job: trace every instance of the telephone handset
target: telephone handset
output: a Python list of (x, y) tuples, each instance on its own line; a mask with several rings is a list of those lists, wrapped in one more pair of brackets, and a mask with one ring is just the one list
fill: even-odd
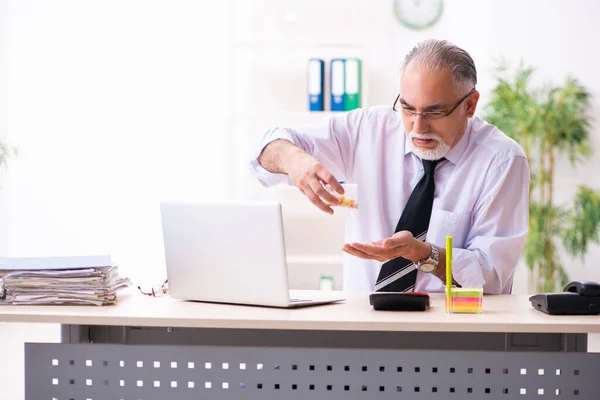
[(578, 293), (579, 295), (589, 297), (596, 297), (600, 296), (600, 284), (593, 282), (584, 282), (574, 281), (565, 286), (563, 291), (566, 292)]
[(534, 308), (545, 313), (555, 315), (593, 315), (600, 314), (600, 284), (595, 282), (587, 282), (573, 281), (566, 285), (562, 292), (539, 294), (532, 296), (529, 300)]

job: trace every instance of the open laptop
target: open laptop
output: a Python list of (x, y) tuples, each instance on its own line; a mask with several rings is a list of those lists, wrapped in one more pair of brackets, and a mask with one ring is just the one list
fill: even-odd
[(273, 201), (218, 201), (198, 203), (170, 202), (160, 204), (165, 255), (170, 294), (173, 298), (200, 301), (291, 308), (344, 301), (339, 295), (333, 297), (331, 292), (295, 291), (289, 290), (281, 203)]

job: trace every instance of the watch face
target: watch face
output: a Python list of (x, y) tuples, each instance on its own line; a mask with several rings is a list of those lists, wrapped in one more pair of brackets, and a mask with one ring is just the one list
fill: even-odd
[(423, 272), (429, 273), (433, 271), (435, 268), (435, 266), (433, 264), (429, 263), (423, 263), (418, 266), (418, 269)]

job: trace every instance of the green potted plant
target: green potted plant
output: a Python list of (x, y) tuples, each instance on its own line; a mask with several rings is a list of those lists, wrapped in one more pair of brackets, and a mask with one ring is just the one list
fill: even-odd
[(562, 85), (555, 86), (550, 84), (539, 87), (532, 86), (533, 69), (521, 66), (512, 71), (502, 64), (497, 70), (497, 82), (492, 91), (484, 118), (521, 144), (528, 158), (531, 170), (529, 234), (524, 249), (524, 259), (529, 271), (529, 290), (536, 292), (560, 291), (569, 280), (559, 256), (561, 247), (563, 254), (583, 260), (590, 243), (600, 243), (600, 193), (585, 185), (579, 186), (571, 204), (556, 204), (554, 194), (557, 157), (568, 157), (572, 165), (583, 162), (592, 154), (589, 132), (591, 121), (588, 114), (590, 94), (575, 78), (567, 77)]
[(0, 139), (0, 168), (6, 166), (9, 157), (14, 154), (14, 150), (10, 146)]

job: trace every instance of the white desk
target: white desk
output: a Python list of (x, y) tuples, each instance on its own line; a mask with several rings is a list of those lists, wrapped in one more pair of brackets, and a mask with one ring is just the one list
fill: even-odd
[(283, 309), (215, 304), (174, 300), (169, 297), (149, 298), (130, 290), (119, 296), (119, 305), (108, 307), (23, 306), (16, 307), (0, 306), (0, 320), (10, 322), (58, 323), (62, 324), (197, 328), (264, 329), (300, 330), (369, 331), (409, 331), (432, 332), (441, 331), (464, 332), (495, 332), (600, 333), (600, 316), (550, 316), (533, 309), (530, 304), (528, 295), (516, 295), (484, 296), (484, 314), (447, 314), (444, 310), (444, 295), (432, 294), (432, 304), (427, 312), (375, 312), (369, 304), (368, 293), (344, 293), (345, 303), (296, 309)]
[(132, 291), (121, 295), (119, 304), (111, 307), (51, 306), (0, 306), (0, 321), (63, 323), (63, 344), (26, 344), (26, 399), (179, 399), (198, 398), (221, 399), (296, 399), (401, 398), (420, 399), (454, 398), (493, 399), (564, 398), (597, 399), (600, 392), (600, 354), (586, 353), (587, 333), (600, 333), (600, 316), (550, 316), (534, 310), (525, 296), (484, 296), (484, 313), (477, 315), (446, 314), (443, 309), (443, 295), (432, 295), (432, 307), (426, 312), (374, 312), (368, 301), (368, 293), (347, 293), (345, 303), (290, 310), (177, 301), (168, 297), (148, 298)]

